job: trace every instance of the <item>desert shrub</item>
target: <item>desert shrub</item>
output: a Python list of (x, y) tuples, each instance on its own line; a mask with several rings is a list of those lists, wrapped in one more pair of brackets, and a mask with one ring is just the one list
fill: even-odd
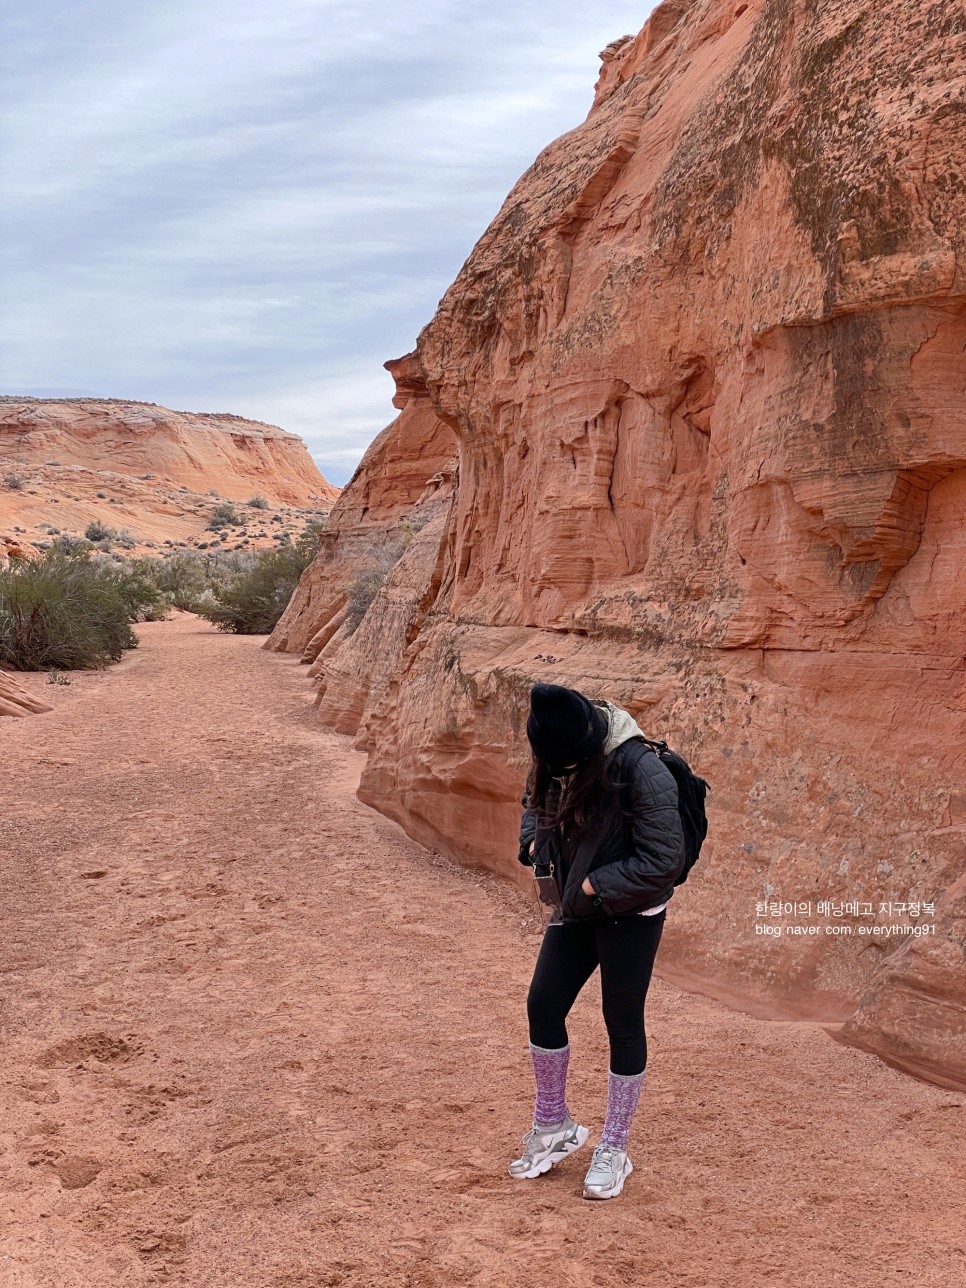
[(217, 531), (228, 525), (238, 525), (240, 521), (239, 515), (232, 504), (225, 502), (215, 507), (207, 526), (209, 530)]
[(188, 551), (179, 551), (166, 557), (152, 558), (139, 561), (144, 565), (146, 574), (159, 592), (165, 596), (170, 604), (183, 611), (195, 611), (195, 603), (208, 587), (209, 579), (205, 558)]
[(369, 563), (358, 572), (348, 588), (345, 620), (350, 635), (358, 628), (379, 591), (385, 583), (395, 561), (387, 560)]
[[(83, 554), (92, 550), (92, 543), (85, 538), (79, 537), (69, 534), (58, 535), (56, 540), (50, 544), (50, 548), (67, 555)], [(50, 529), (51, 536), (58, 530)]]
[(198, 605), (199, 615), (216, 625), (219, 630), (243, 634), (269, 633), (274, 627), (288, 602), (302, 569), (293, 570), (284, 559), (283, 552), (265, 551), (250, 555), (250, 566), (241, 569), (228, 585), (217, 591), (211, 590)]
[(112, 551), (115, 546), (129, 550), (135, 548), (139, 541), (127, 530), (116, 530), (97, 520), (93, 520), (85, 530), (85, 538), (99, 550), (106, 553)]
[(361, 623), (378, 593), (385, 583), (390, 573), (401, 557), (413, 534), (409, 527), (402, 527), (382, 544), (370, 548), (348, 588), (345, 619), (349, 634), (354, 633)]
[(400, 532), (411, 537), (420, 531), (429, 523), (433, 516), (433, 509), (424, 509), (418, 512), (412, 512), (400, 525)]
[(24, 487), (25, 481), (23, 477), (13, 472), (4, 475), (4, 484), (6, 488), (13, 490), (19, 490)]
[(210, 591), (226, 586), (239, 572), (236, 560), (231, 554), (213, 548), (212, 542), (204, 554), (200, 549), (175, 549), (160, 556), (146, 556), (129, 562), (138, 567), (169, 604), (184, 611), (196, 612), (198, 601)]
[(278, 549), (234, 554), (236, 571), (220, 586), (214, 585), (195, 610), (222, 631), (244, 634), (267, 634), (273, 630), (287, 605), (305, 568), (312, 562), (318, 549), (319, 527), (311, 524), (298, 540)]
[(158, 587), (153, 576), (153, 561), (149, 558), (123, 560), (119, 558), (112, 567), (119, 591), (127, 604), (131, 622), (166, 620), (171, 601)]
[(111, 561), (95, 560), (90, 552), (70, 554), (53, 547), (34, 559), (17, 561), (0, 571), (0, 660), (18, 670), (66, 670), (102, 667), (120, 658), (124, 650), (138, 646), (130, 623), (157, 594), (153, 587), (136, 585), (125, 571)]
[(269, 508), (269, 503), (267, 499), (260, 494), (255, 494), (247, 503), (249, 507), (264, 510)]

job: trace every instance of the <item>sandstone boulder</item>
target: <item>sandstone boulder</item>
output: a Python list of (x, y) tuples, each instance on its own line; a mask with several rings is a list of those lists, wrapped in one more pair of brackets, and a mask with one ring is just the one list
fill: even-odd
[(19, 717), (34, 713), (39, 713), (51, 710), (49, 704), (28, 693), (9, 672), (0, 670), (0, 716), (12, 716)]

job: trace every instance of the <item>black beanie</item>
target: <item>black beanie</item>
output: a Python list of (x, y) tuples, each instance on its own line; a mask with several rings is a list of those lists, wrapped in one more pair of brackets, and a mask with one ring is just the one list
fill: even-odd
[(580, 762), (598, 751), (606, 739), (608, 724), (606, 717), (594, 707), (586, 697), (576, 690), (553, 684), (535, 684), (531, 690), (530, 701), (531, 709), (527, 724), (527, 735), (535, 755), (552, 767), (557, 768)]

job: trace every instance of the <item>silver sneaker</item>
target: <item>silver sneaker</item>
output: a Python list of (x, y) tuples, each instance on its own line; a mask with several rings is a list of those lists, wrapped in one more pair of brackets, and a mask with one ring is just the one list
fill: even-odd
[(567, 1118), (558, 1126), (539, 1128), (535, 1125), (522, 1137), (523, 1153), (508, 1166), (510, 1175), (517, 1178), (531, 1179), (549, 1170), (557, 1163), (584, 1144), (589, 1137), (589, 1129)]
[(598, 1143), (594, 1150), (590, 1167), (584, 1179), (583, 1197), (591, 1199), (607, 1199), (615, 1197), (620, 1194), (626, 1178), (633, 1170), (633, 1165), (626, 1151)]

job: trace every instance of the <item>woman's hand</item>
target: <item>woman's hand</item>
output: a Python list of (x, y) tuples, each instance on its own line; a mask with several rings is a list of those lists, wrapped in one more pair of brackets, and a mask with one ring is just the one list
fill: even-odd
[(596, 891), (588, 877), (583, 882), (581, 888), (584, 893), (592, 897), (596, 896)]

